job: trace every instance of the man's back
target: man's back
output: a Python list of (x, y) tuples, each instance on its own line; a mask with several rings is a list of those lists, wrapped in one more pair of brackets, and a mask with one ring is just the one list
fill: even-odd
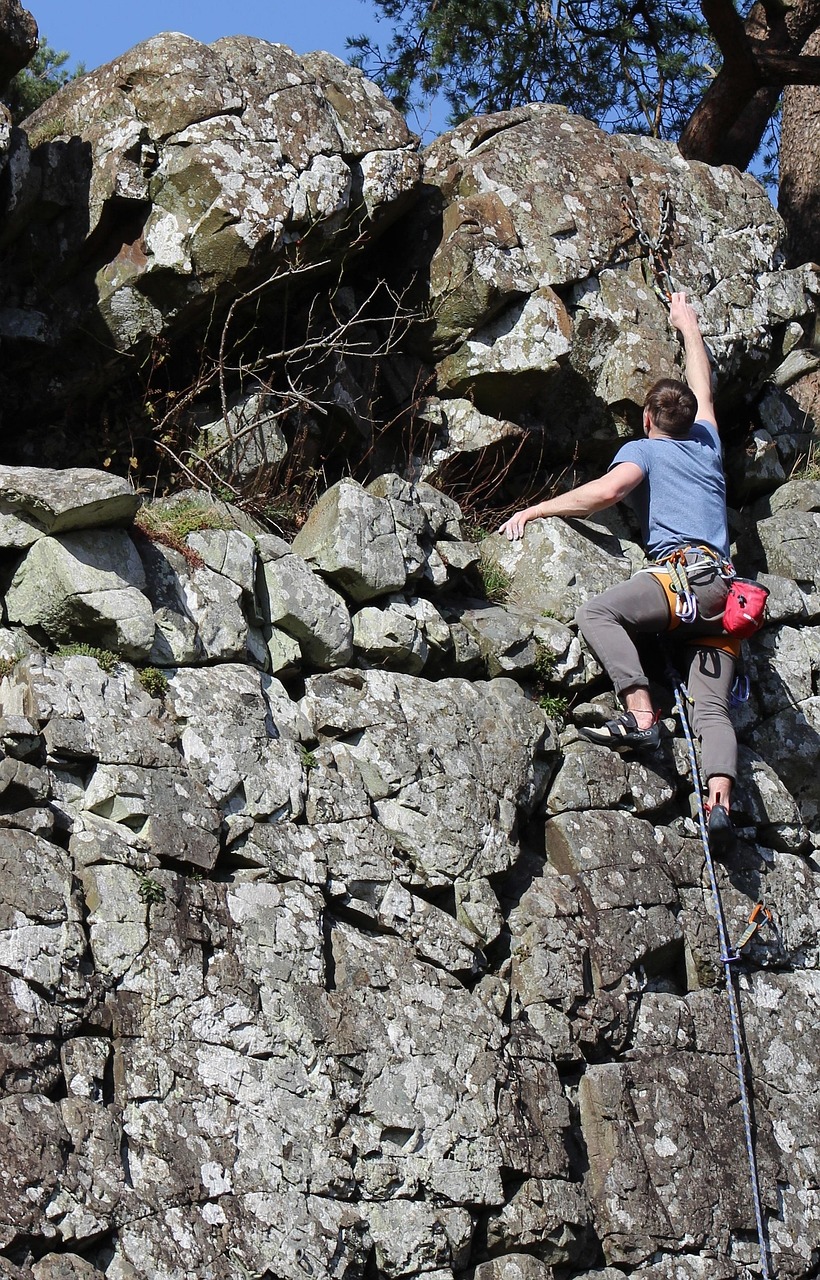
[(644, 474), (644, 479), (628, 497), (639, 518), (646, 549), (651, 558), (660, 558), (685, 545), (708, 545), (726, 559), (729, 555), (729, 546), (724, 477), (719, 436), (711, 423), (697, 420), (686, 437), (679, 439), (653, 437), (628, 443), (619, 450), (609, 470), (623, 462), (635, 463)]

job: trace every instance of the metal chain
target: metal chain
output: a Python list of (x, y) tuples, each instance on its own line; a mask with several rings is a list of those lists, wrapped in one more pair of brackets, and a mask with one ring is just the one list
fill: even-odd
[(637, 208), (637, 204), (633, 205), (625, 194), (621, 198), (621, 204), (636, 234), (639, 244), (646, 249), (653, 278), (653, 287), (658, 295), (668, 305), (675, 288), (669, 269), (669, 260), (673, 214), (673, 207), (670, 194), (667, 190), (662, 190), (658, 198), (658, 231), (656, 237), (652, 237), (644, 226)]
[(696, 797), (701, 838), (709, 874), (720, 947), (720, 958), (724, 967), (725, 981), (730, 1017), (751, 1182), (751, 1191), (758, 1238), (761, 1280), (771, 1280), (767, 1238), (759, 1185), (750, 1102), (746, 1076), (747, 1064), (743, 1048), (740, 1013), (734, 982), (733, 964), (739, 957), (733, 954), (729, 944), (718, 883), (710, 849), (702, 786), (693, 739), (684, 703), (683, 686), (676, 672), (671, 671), (676, 707), (686, 738)]

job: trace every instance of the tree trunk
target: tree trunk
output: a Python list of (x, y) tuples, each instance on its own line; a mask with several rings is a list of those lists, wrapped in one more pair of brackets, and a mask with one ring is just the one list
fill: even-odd
[[(793, 86), (785, 89), (781, 123), (779, 209), (786, 223), (788, 232), (787, 251), (790, 266), (810, 261), (820, 263), (820, 88), (813, 86)], [(815, 32), (809, 39), (803, 51), (807, 54), (820, 54), (820, 32)]]
[(742, 170), (748, 166), (763, 137), (769, 119), (776, 105), (783, 83), (770, 83), (763, 66), (766, 54), (795, 55), (820, 51), (804, 48), (807, 39), (820, 25), (820, 0), (798, 0), (786, 7), (764, 0), (754, 5), (745, 23), (741, 23), (734, 7), (723, 0), (704, 0), (702, 10), (720, 45), (724, 56), (724, 64), (680, 135), (679, 146), (684, 156), (714, 164), (732, 164)]

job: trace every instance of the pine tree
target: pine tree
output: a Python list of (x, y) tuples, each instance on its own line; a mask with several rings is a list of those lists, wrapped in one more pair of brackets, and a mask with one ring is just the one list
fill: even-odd
[(391, 21), (394, 31), (385, 51), (362, 35), (349, 41), (355, 63), (378, 82), (399, 108), (408, 113), (439, 93), (449, 102), (451, 124), (474, 114), (499, 111), (532, 101), (551, 101), (617, 129), (645, 132), (657, 136), (675, 136), (694, 109), (713, 74), (710, 63), (713, 52), (706, 25), (687, 3), (658, 0), (374, 0), (380, 18)]
[(14, 122), (19, 124), (23, 120), (67, 82), (76, 76), (84, 74), (86, 68), (79, 66), (72, 74), (64, 68), (70, 57), (67, 51), (55, 51), (43, 37), (30, 63), (13, 77), (2, 96), (2, 100), (10, 111)]

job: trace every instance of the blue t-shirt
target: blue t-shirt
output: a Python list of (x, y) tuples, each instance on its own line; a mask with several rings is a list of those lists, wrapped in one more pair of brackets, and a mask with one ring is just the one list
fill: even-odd
[(617, 453), (609, 469), (623, 462), (635, 463), (643, 471), (644, 479), (627, 498), (639, 517), (646, 551), (654, 559), (667, 555), (680, 546), (706, 544), (727, 559), (729, 555), (729, 541), (721, 447), (716, 428), (709, 423), (700, 420), (695, 422), (688, 436), (679, 440), (664, 438), (645, 439), (628, 442)]

